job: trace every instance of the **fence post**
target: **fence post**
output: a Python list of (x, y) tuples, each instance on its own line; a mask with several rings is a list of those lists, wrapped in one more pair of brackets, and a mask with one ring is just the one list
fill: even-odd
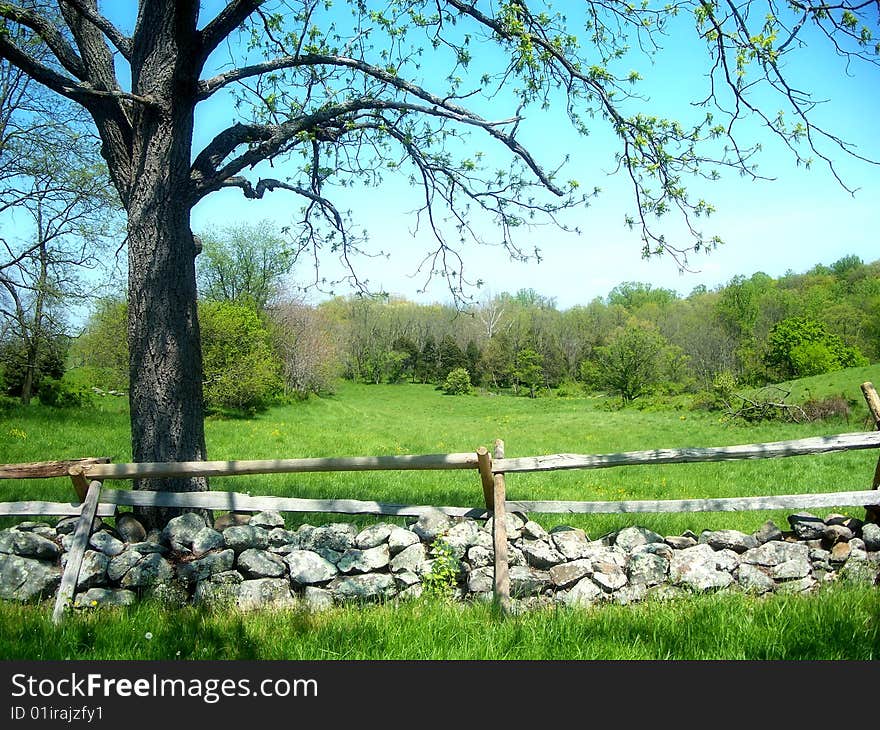
[(89, 485), (78, 522), (75, 530), (72, 544), (68, 554), (67, 561), (58, 591), (52, 617), (53, 622), (56, 626), (61, 623), (66, 605), (73, 598), (78, 580), (83, 559), (97, 509), (102, 485), (101, 481), (92, 481)]
[[(866, 382), (861, 385), (861, 389), (865, 398), (868, 408), (876, 429), (880, 431), (880, 396), (871, 382)], [(880, 510), (873, 507), (866, 507), (866, 520), (870, 522), (880, 523)], [(872, 489), (880, 489), (880, 457), (878, 461), (872, 483)]]
[[(506, 527), (506, 494), (505, 477), (503, 473), (495, 473), (493, 480), (493, 536), (494, 558), (494, 600), (504, 615), (510, 612), (510, 582), (508, 560), (508, 547)], [(497, 439), (494, 446), (494, 459), (501, 462), (504, 458), (504, 441)]]
[(487, 449), (481, 446), (477, 450), (478, 469), (480, 474), (484, 497), (484, 501), (487, 511), (492, 511), (494, 503), (494, 480), (492, 472), (492, 459)]

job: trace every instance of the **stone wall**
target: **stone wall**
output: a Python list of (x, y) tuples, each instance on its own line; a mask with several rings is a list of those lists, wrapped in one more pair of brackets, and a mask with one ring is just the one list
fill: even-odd
[[(210, 527), (196, 514), (174, 518), (163, 531), (148, 534), (131, 515), (120, 516), (114, 528), (96, 518), (73, 603), (76, 609), (131, 603), (150, 593), (180, 604), (234, 605), (242, 609), (304, 606), (314, 611), (348, 601), (381, 601), (419, 597), (428, 586), (443, 585), (459, 600), (490, 600), (493, 586), (492, 523), (453, 518), (432, 510), (404, 527), (380, 522), (364, 528), (342, 522), (285, 530), (283, 516), (274, 512), (222, 515)], [(855, 581), (877, 586), (880, 575), (880, 526), (837, 514), (821, 519), (805, 512), (788, 516), (788, 531), (768, 522), (753, 534), (724, 530), (664, 537), (638, 525), (592, 540), (578, 528), (555, 527), (549, 532), (523, 515), (508, 514), (511, 591), (519, 608), (549, 604), (588, 605), (609, 601), (625, 604), (647, 598), (726, 589), (756, 593), (807, 592), (831, 581)], [(25, 602), (52, 598), (57, 590), (77, 518), (63, 518), (55, 525), (28, 521), (0, 532), (0, 599)]]

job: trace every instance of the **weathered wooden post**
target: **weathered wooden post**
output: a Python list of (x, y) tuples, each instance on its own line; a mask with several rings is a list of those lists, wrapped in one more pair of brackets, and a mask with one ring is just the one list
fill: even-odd
[[(494, 558), (494, 595), (496, 603), (504, 614), (510, 613), (510, 582), (508, 560), (508, 545), (506, 527), (506, 494), (505, 477), (503, 472), (496, 472), (493, 479), (493, 536)], [(497, 439), (494, 446), (494, 458), (497, 463), (504, 460), (504, 441)]]
[[(67, 561), (56, 597), (52, 618), (54, 624), (59, 625), (63, 619), (65, 609), (74, 596), (84, 555), (89, 539), (93, 523), (97, 510), (102, 485), (101, 481), (92, 481), (88, 487), (74, 534), (73, 541), (67, 557)], [(82, 477), (82, 470), (78, 475)]]
[[(861, 385), (861, 389), (865, 398), (868, 408), (876, 429), (880, 431), (880, 396), (871, 382), (866, 382)], [(866, 521), (880, 523), (880, 509), (873, 507), (866, 507)], [(874, 474), (872, 486), (873, 489), (880, 489), (880, 457), (878, 461)]]

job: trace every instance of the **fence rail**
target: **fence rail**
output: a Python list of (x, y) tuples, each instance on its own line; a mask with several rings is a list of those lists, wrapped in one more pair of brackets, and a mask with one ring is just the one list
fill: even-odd
[[(880, 512), (880, 459), (875, 472), (871, 490), (704, 499), (613, 501), (508, 501), (504, 476), (515, 473), (681, 463), (718, 462), (735, 460), (778, 458), (880, 448), (880, 398), (870, 382), (860, 386), (877, 430), (775, 442), (704, 448), (677, 448), (595, 455), (570, 453), (505, 459), (503, 440), (496, 441), (493, 457), (484, 446), (471, 453), (390, 456), (164, 463), (111, 463), (106, 457), (26, 464), (0, 465), (0, 478), (25, 478), (70, 477), (80, 503), (25, 501), (0, 503), (0, 515), (80, 515), (52, 618), (59, 623), (77, 582), (90, 526), (95, 516), (113, 516), (119, 506), (162, 507), (239, 511), (326, 512), (330, 513), (417, 516), (436, 509), (452, 516), (482, 518), (493, 516), (493, 542), (495, 549), (495, 598), (505, 610), (510, 600), (504, 513), (508, 511), (550, 513), (607, 514), (766, 510), (810, 507), (865, 506), (869, 519), (876, 519)], [(481, 484), (484, 507), (439, 507), (431, 505), (403, 505), (348, 499), (314, 499), (261, 496), (222, 491), (192, 492), (167, 492), (103, 489), (103, 481), (195, 476), (212, 477), (243, 475), (376, 470), (477, 470)]]

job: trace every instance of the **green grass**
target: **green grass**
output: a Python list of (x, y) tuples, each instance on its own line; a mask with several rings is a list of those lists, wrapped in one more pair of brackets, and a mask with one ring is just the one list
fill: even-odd
[[(811, 597), (776, 597), (760, 600), (738, 595), (708, 596), (674, 602), (583, 611), (550, 611), (499, 622), (488, 608), (414, 605), (337, 609), (325, 615), (207, 615), (191, 609), (169, 614), (149, 604), (109, 614), (79, 616), (55, 634), (46, 607), (0, 606), (0, 656), (7, 658), (175, 658), (271, 658), (877, 658), (879, 606), (877, 589), (833, 589)], [(502, 437), (509, 457), (556, 453), (606, 453), (669, 447), (733, 445), (866, 430), (861, 411), (845, 421), (805, 424), (763, 423), (750, 426), (707, 413), (684, 410), (607, 410), (601, 398), (446, 397), (429, 385), (375, 386), (341, 383), (336, 395), (271, 410), (250, 420), (210, 419), (206, 425), (210, 459), (262, 459), (326, 456), (468, 452)], [(508, 475), (510, 499), (589, 500), (700, 498), (868, 489), (878, 459), (875, 450), (812, 457)], [(124, 399), (105, 398), (88, 410), (60, 411), (39, 407), (13, 407), (0, 414), (0, 463), (93, 456), (130, 460), (128, 416)], [(287, 496), (365, 499), (395, 503), (480, 506), (483, 493), (475, 471), (383, 472), (249, 476), (213, 480), (211, 488)], [(642, 524), (663, 534), (724, 528), (752, 531), (769, 518), (786, 527), (784, 511), (669, 515), (535, 515), (542, 525), (573, 524), (596, 537), (630, 524)], [(73, 494), (67, 479), (0, 481), (0, 499), (70, 500)], [(880, 382), (880, 365), (811, 379), (803, 388), (829, 390), (859, 401), (861, 381)], [(289, 515), (289, 524), (343, 520), (370, 524), (376, 517)]]
[(339, 659), (376, 660), (528, 659), (535, 660), (727, 659), (732, 660), (871, 660), (880, 658), (880, 593), (875, 589), (840, 586), (808, 596), (775, 596), (759, 599), (734, 592), (626, 606), (607, 605), (589, 609), (547, 608), (502, 619), (488, 604), (460, 605), (422, 600), (396, 605), (336, 608), (320, 615), (296, 611), (262, 612), (258, 614), (208, 613), (192, 608), (170, 611), (148, 601), (127, 609), (109, 609), (84, 614), (53, 627), (48, 609), (38, 606), (5, 606), (0, 612), (0, 657), (25, 660), (104, 659), (170, 660), (212, 659), (309, 660)]

